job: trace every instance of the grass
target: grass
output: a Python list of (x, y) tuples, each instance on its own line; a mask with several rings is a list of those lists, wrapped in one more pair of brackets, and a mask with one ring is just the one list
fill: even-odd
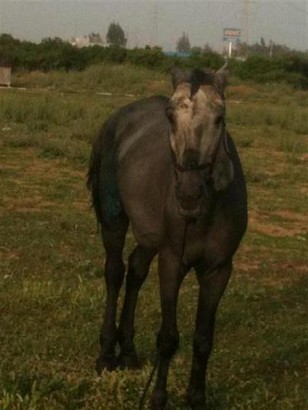
[[(98, 349), (98, 335), (105, 295), (102, 273), (104, 255), (85, 185), (85, 178), (90, 142), (103, 121), (115, 108), (141, 96), (170, 91), (167, 78), (142, 70), (127, 68), (113, 70), (105, 66), (91, 68), (86, 73), (20, 74), (17, 80), (29, 88), (25, 90), (0, 90), (0, 358), (0, 410), (69, 409), (135, 409), (151, 369), (160, 317), (156, 262), (141, 293), (137, 311), (136, 341), (139, 353), (144, 362), (143, 370), (108, 373), (97, 379), (93, 368)], [(244, 166), (248, 184), (250, 208), (250, 228), (236, 257), (234, 273), (218, 313), (214, 349), (209, 366), (208, 382), (209, 404), (215, 410), (306, 409), (308, 404), (305, 380), (307, 357), (307, 334), (305, 305), (307, 300), (307, 135), (305, 121), (308, 109), (299, 103), (307, 94), (282, 87), (235, 85), (228, 90), (229, 128), (237, 143)], [(172, 363), (169, 380), (170, 400), (168, 409), (185, 409), (185, 392), (188, 382), (197, 285), (192, 274), (185, 281), (181, 290), (179, 307), (180, 349)], [(126, 259), (133, 246), (133, 238), (129, 236), (126, 251)], [(114, 92), (112, 96), (95, 93), (102, 90)]]
[(13, 85), (19, 87), (25, 87), (49, 89), (57, 89), (68, 92), (74, 93), (82, 91), (85, 92), (103, 92), (122, 95), (136, 94), (141, 95), (149, 93), (162, 93), (167, 89), (171, 90), (171, 85), (165, 76), (157, 72), (151, 71), (145, 68), (137, 68), (128, 64), (123, 67), (123, 65), (100, 64), (91, 66), (82, 72), (73, 72), (63, 73), (58, 71), (45, 73), (39, 72), (20, 72), (15, 76)]

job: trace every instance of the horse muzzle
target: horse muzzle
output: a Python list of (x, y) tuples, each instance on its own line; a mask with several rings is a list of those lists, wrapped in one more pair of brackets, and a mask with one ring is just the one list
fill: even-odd
[(198, 206), (197, 208), (189, 210), (187, 210), (183, 208), (179, 205), (178, 208), (179, 214), (185, 219), (190, 220), (194, 219), (193, 220), (200, 218), (203, 212), (202, 211), (202, 206)]
[(183, 184), (183, 181), (178, 181), (176, 188), (176, 197), (178, 208), (179, 214), (185, 218), (191, 219), (190, 218), (194, 219), (200, 217), (202, 213), (203, 208), (203, 204), (206, 196), (206, 190), (204, 184), (199, 181), (189, 181), (192, 183)]

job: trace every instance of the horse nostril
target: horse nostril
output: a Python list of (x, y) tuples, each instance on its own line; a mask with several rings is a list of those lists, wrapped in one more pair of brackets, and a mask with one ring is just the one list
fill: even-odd
[(199, 192), (197, 198), (198, 199), (200, 199), (203, 195), (203, 190), (204, 192), (203, 186), (201, 183), (198, 188), (199, 188)]
[(191, 170), (193, 170), (197, 168), (198, 164), (198, 163), (197, 161), (193, 161), (189, 163), (188, 168)]
[(191, 170), (196, 169), (198, 165), (199, 158), (199, 154), (198, 151), (191, 149), (186, 149), (183, 156), (183, 166), (188, 169)]

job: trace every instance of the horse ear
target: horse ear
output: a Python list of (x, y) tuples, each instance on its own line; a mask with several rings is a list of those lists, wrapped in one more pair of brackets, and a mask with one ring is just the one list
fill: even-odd
[(190, 79), (188, 77), (188, 73), (184, 71), (178, 67), (175, 67), (171, 70), (172, 82), (174, 90), (175, 90), (180, 83), (186, 82)]
[(221, 92), (223, 92), (225, 89), (227, 85), (229, 76), (229, 70), (227, 69), (228, 63), (227, 61), (216, 73), (216, 83)]
[(224, 137), (220, 140), (218, 151), (214, 165), (212, 174), (212, 178), (214, 183), (214, 187), (216, 191), (220, 191), (225, 189), (233, 180), (234, 174), (234, 169), (233, 164), (228, 146), (228, 137), (225, 131)]

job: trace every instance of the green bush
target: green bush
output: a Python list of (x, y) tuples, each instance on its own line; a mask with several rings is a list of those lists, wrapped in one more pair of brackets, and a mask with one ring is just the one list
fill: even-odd
[[(183, 58), (167, 55), (158, 47), (152, 48), (148, 46), (143, 49), (137, 48), (130, 50), (117, 46), (107, 47), (95, 46), (78, 49), (59, 38), (48, 38), (37, 44), (25, 41), (20, 41), (7, 34), (1, 34), (0, 39), (0, 64), (13, 66), (13, 70), (25, 69), (30, 71), (39, 70), (47, 72), (52, 70), (79, 71), (83, 70), (91, 65), (106, 62), (121, 64), (128, 63), (164, 72), (168, 72), (175, 65), (188, 69), (195, 68), (210, 68), (217, 69), (224, 64), (224, 57), (212, 51), (204, 52), (198, 49), (194, 50), (189, 57)], [(260, 83), (273, 82), (284, 82), (299, 88), (308, 89), (308, 58), (307, 53), (293, 52), (289, 51), (283, 57), (271, 58), (260, 55), (251, 55), (244, 61), (234, 59), (229, 62), (232, 74), (240, 79), (245, 81), (249, 80)]]
[(249, 57), (244, 61), (232, 60), (230, 65), (231, 67), (232, 74), (243, 80), (251, 80), (259, 83), (276, 82), (285, 82), (299, 88), (308, 89), (308, 59), (304, 56), (301, 57), (297, 55), (290, 55), (283, 58), (271, 58), (258, 55)]
[(161, 49), (157, 47), (152, 49), (148, 47), (147, 48), (141, 49), (136, 48), (128, 52), (128, 62), (137, 65), (143, 66), (147, 68), (156, 68), (161, 69), (165, 67), (167, 63), (168, 57), (163, 53)]

